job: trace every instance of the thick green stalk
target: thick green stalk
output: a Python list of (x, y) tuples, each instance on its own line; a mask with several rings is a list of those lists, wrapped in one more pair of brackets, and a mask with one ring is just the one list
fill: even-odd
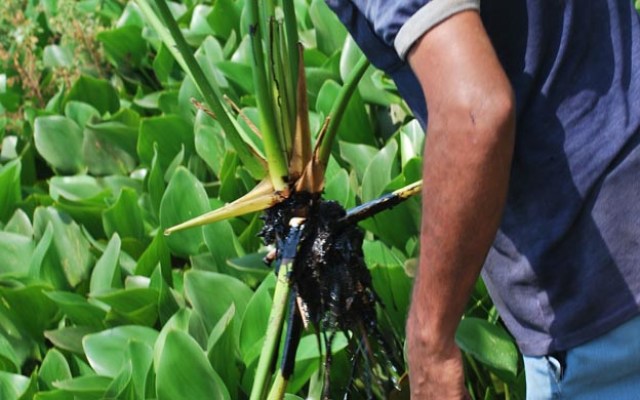
[(288, 66), (285, 71), (285, 60), (283, 50), (286, 50), (281, 22), (273, 20), (272, 24), (271, 51), (271, 63), (273, 70), (273, 80), (275, 84), (274, 91), (274, 103), (278, 111), (277, 115), (280, 120), (280, 131), (281, 139), (287, 155), (290, 156), (293, 141), (295, 121), (292, 117), (290, 98), (295, 95), (290, 81), (289, 83), (287, 77), (289, 71)]
[(270, 367), (275, 356), (281, 334), (290, 291), (289, 274), (292, 266), (293, 260), (289, 260), (285, 263), (283, 259), (283, 263), (280, 267), (274, 293), (273, 303), (269, 318), (267, 331), (258, 364), (251, 393), (250, 400), (262, 400), (268, 381), (272, 374)]
[[(297, 81), (298, 67), (298, 37), (297, 22), (295, 13), (294, 0), (283, 0), (282, 5), (284, 17), (284, 24), (287, 48), (288, 59), (291, 81), (295, 83)], [(295, 91), (294, 89), (293, 98), (293, 103), (295, 106)]]
[(262, 178), (265, 174), (264, 167), (249, 149), (249, 144), (243, 140), (238, 125), (230, 117), (221, 100), (221, 95), (206, 77), (203, 71), (194, 56), (164, 0), (155, 0), (157, 8), (164, 25), (159, 20), (147, 0), (136, 0), (145, 16), (174, 56), (179, 55), (176, 59), (181, 66), (194, 82), (208, 105), (215, 114), (217, 119), (230, 142), (245, 166), (255, 178)]
[(335, 101), (330, 114), (331, 119), (322, 143), (320, 143), (319, 153), (318, 157), (321, 165), (326, 166), (328, 162), (334, 140), (336, 135), (342, 118), (353, 93), (356, 89), (359, 82), (369, 65), (369, 62), (363, 55), (347, 78), (338, 96)]
[(263, 48), (260, 19), (260, 15), (258, 7), (259, 0), (247, 0), (246, 5), (248, 11), (250, 23), (249, 33), (252, 45), (253, 66), (253, 75), (256, 92), (256, 96), (259, 113), (260, 124), (271, 180), (275, 190), (280, 191), (287, 187), (286, 178), (288, 174), (287, 157), (283, 144), (278, 136), (272, 93), (266, 69)]

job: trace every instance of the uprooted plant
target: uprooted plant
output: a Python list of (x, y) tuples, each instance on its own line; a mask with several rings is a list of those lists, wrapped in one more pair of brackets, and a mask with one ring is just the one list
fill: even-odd
[(385, 335), (378, 326), (376, 306), (381, 303), (373, 288), (371, 275), (365, 264), (362, 249), (363, 234), (356, 225), (358, 221), (394, 205), (420, 191), (420, 182), (347, 212), (338, 203), (322, 200), (325, 173), (340, 120), (349, 99), (368, 66), (364, 58), (356, 65), (335, 102), (331, 113), (316, 136), (314, 147), (309, 125), (304, 64), (298, 38), (293, 2), (284, 0), (279, 8), (274, 2), (246, 1), (254, 66), (253, 76), (260, 119), (259, 134), (264, 142), (265, 156), (244, 139), (242, 130), (231, 116), (236, 107), (223, 101), (218, 89), (209, 82), (193, 56), (164, 0), (156, 0), (155, 9), (145, 0), (136, 0), (141, 10), (188, 75), (192, 78), (211, 110), (209, 114), (215, 117), (246, 167), (261, 182), (245, 196), (223, 207), (167, 229), (165, 234), (257, 211), (265, 211), (262, 235), (265, 244), (274, 248), (266, 262), (274, 264), (278, 278), (268, 329), (256, 372), (251, 399), (264, 399), (277, 362), (278, 348), (283, 329), (286, 324), (284, 347), (279, 369), (268, 395), (269, 399), (281, 399), (293, 371), (295, 355), (303, 328), (313, 327), (325, 347), (323, 397), (328, 399), (333, 337), (340, 331), (349, 339), (352, 366), (351, 389), (362, 391), (367, 398), (384, 398), (396, 387), (403, 373), (402, 349), (397, 338)]

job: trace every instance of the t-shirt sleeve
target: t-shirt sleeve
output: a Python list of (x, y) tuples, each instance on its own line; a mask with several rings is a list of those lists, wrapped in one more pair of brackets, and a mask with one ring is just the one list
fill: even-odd
[(357, 8), (358, 12), (367, 20), (370, 27), (377, 37), (388, 46), (393, 47), (400, 58), (404, 60), (409, 50), (420, 37), (434, 26), (456, 13), (467, 10), (479, 10), (481, 0), (397, 0), (393, 1), (385, 0), (326, 0), (327, 4), (334, 9), (344, 8), (346, 3), (353, 7)]

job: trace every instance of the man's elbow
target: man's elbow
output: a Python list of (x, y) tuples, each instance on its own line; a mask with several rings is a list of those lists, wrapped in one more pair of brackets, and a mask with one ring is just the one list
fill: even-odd
[(429, 113), (429, 125), (427, 130), (429, 135), (441, 133), (456, 141), (456, 147), (471, 150), (476, 154), (491, 153), (502, 151), (512, 152), (515, 135), (515, 101), (511, 87), (500, 90), (495, 90), (482, 96), (476, 96), (472, 99), (466, 98), (457, 100), (452, 98), (445, 107), (439, 107), (438, 113)]

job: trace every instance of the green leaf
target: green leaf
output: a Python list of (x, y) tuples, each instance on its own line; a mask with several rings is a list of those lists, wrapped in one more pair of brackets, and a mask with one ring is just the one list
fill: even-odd
[(329, 56), (342, 48), (347, 34), (345, 27), (340, 22), (336, 16), (322, 0), (313, 0), (309, 8), (309, 15), (316, 31), (316, 38), (319, 50)]
[(133, 67), (139, 67), (147, 54), (147, 46), (145, 41), (142, 37), (142, 27), (133, 25), (128, 25), (117, 28), (100, 32), (95, 38), (102, 43), (105, 52), (110, 62), (122, 69), (128, 66)]
[(136, 146), (138, 138), (138, 129), (137, 125), (131, 126), (118, 121), (106, 121), (98, 123), (88, 123), (84, 130), (83, 151), (83, 156), (90, 173), (94, 175), (103, 175), (118, 174), (125, 175), (131, 172), (135, 168), (138, 163), (138, 158), (136, 150)]
[(137, 261), (135, 270), (135, 274), (138, 275), (150, 277), (158, 264), (161, 265), (165, 281), (171, 283), (170, 258), (170, 254), (165, 237), (162, 232), (158, 232), (151, 243)]
[(341, 141), (339, 142), (340, 152), (340, 156), (351, 165), (351, 169), (355, 171), (359, 180), (362, 181), (367, 167), (379, 151), (378, 149), (372, 146), (362, 144), (350, 143)]
[[(232, 303), (236, 306), (236, 316), (234, 319), (234, 329), (238, 332), (241, 322), (240, 318), (244, 313), (247, 305), (253, 293), (250, 288), (238, 279), (223, 274), (201, 271), (191, 270), (185, 273), (184, 283), (186, 297), (203, 319), (208, 332), (210, 332)], [(216, 296), (211, 296), (212, 290), (215, 290)]]
[(229, 364), (237, 363), (235, 344), (237, 340), (234, 335), (232, 324), (235, 313), (235, 305), (232, 304), (212, 330), (207, 343), (207, 357), (214, 370), (218, 373), (228, 389), (231, 392), (232, 398), (236, 398), (241, 374), (238, 368), (229, 368)]
[(111, 378), (100, 376), (82, 376), (54, 383), (54, 387), (55, 387), (75, 396), (92, 397), (96, 397), (101, 398), (107, 389), (112, 380)]
[(267, 331), (268, 321), (272, 303), (272, 293), (275, 287), (275, 274), (270, 274), (260, 285), (251, 298), (243, 315), (239, 338), (240, 350), (242, 355), (242, 359), (245, 365), (250, 365), (260, 354), (265, 335)]
[(26, 277), (29, 272), (29, 268), (32, 255), (35, 249), (35, 244), (31, 238), (17, 234), (5, 232), (0, 232), (0, 252), (3, 260), (0, 264), (0, 277), (12, 276), (15, 277)]
[(226, 152), (225, 138), (220, 125), (215, 122), (210, 124), (198, 123), (202, 118), (200, 112), (196, 118), (195, 133), (195, 148), (197, 153), (207, 164), (212, 170), (217, 177), (221, 176), (222, 163)]
[(104, 199), (110, 195), (110, 191), (106, 188), (93, 177), (86, 175), (76, 175), (74, 176), (55, 176), (50, 179), (49, 184), (49, 194), (53, 200), (58, 201), (64, 198), (73, 202), (81, 202), (86, 201), (99, 204), (104, 204)]
[(207, 21), (213, 30), (215, 35), (226, 40), (233, 30), (237, 30), (240, 22), (240, 13), (237, 4), (239, 3), (231, 0), (216, 0), (212, 10), (207, 17)]
[[(160, 207), (160, 226), (164, 229), (203, 214), (209, 210), (209, 202), (203, 186), (185, 167), (178, 167), (172, 177), (162, 199)], [(203, 243), (202, 227), (198, 227), (175, 233), (166, 238), (167, 244), (172, 251), (180, 255), (186, 256), (200, 253)]]
[(1, 371), (0, 372), (0, 398), (4, 400), (18, 400), (22, 395), (29, 387), (30, 379), (24, 376)]
[(231, 398), (221, 379), (211, 366), (202, 350), (193, 338), (180, 331), (170, 331), (167, 335), (157, 367), (156, 392), (159, 400), (189, 399), (198, 400), (218, 399), (223, 400)]
[(43, 331), (49, 327), (54, 323), (58, 309), (54, 302), (49, 299), (43, 292), (46, 288), (41, 285), (33, 284), (29, 286), (22, 286), (16, 283), (14, 287), (4, 286), (0, 286), (0, 312), (17, 326), (21, 331), (21, 335), (26, 335), (35, 340), (41, 340), (43, 337)]
[(460, 323), (456, 332), (456, 343), (462, 350), (468, 353), (491, 369), (495, 374), (506, 382), (514, 382), (517, 374), (518, 356), (518, 352), (513, 340), (505, 330), (501, 327), (479, 318), (468, 317), (463, 319)]
[(88, 302), (86, 298), (76, 293), (59, 291), (46, 292), (47, 296), (57, 304), (60, 309), (74, 324), (99, 329), (104, 328), (103, 320), (107, 313), (99, 307)]
[(44, 331), (44, 336), (53, 343), (56, 348), (84, 356), (84, 351), (82, 345), (82, 338), (86, 335), (95, 332), (95, 329), (81, 326), (71, 326), (53, 330)]
[(193, 130), (191, 126), (181, 118), (175, 115), (168, 115), (166, 116), (154, 117), (143, 120), (140, 126), (139, 137), (138, 136), (137, 151), (141, 162), (150, 165), (154, 155), (154, 143), (157, 143), (158, 149), (158, 160), (162, 169), (166, 170), (175, 156), (184, 148), (187, 158), (194, 153), (194, 139)]
[(81, 171), (84, 167), (84, 162), (82, 158), (82, 146), (83, 136), (81, 128), (72, 120), (68, 118), (60, 116), (48, 116), (46, 117), (39, 117), (35, 119), (34, 134), (36, 148), (41, 156), (54, 168), (64, 173), (75, 173)]
[(149, 288), (133, 288), (117, 290), (94, 297), (99, 300), (112, 307), (107, 317), (114, 320), (119, 324), (127, 323), (148, 326), (153, 326), (158, 317), (158, 306), (159, 294), (157, 290)]
[(111, 207), (104, 211), (103, 216), (103, 222), (104, 230), (107, 236), (111, 236), (117, 233), (124, 238), (130, 238), (143, 239), (145, 236), (144, 227), (141, 209), (138, 203), (138, 194), (134, 189), (128, 188), (123, 188), (116, 202)]
[(0, 167), (0, 221), (6, 222), (13, 213), (16, 207), (16, 205), (21, 199), (21, 181), (20, 177), (21, 173), (21, 162), (19, 158)]
[[(214, 223), (205, 225), (202, 229), (204, 240), (220, 271), (224, 270), (227, 265), (227, 260), (238, 257), (244, 253), (234, 232), (229, 221), (225, 220)], [(226, 240), (219, 240), (224, 237)]]
[(147, 382), (153, 359), (153, 349), (146, 344), (134, 340), (128, 342), (126, 352), (124, 365), (107, 390), (106, 397), (115, 398), (122, 398), (145, 399), (147, 390)]
[(90, 245), (77, 224), (66, 214), (51, 207), (36, 209), (34, 220), (34, 232), (37, 240), (42, 237), (47, 226), (50, 222), (53, 228), (53, 248), (57, 256), (49, 259), (51, 263), (51, 268), (57, 268), (63, 271), (69, 285), (75, 286), (88, 277), (90, 268), (95, 260), (90, 252)]
[(28, 237), (33, 237), (33, 227), (29, 218), (27, 214), (21, 209), (16, 209), (14, 213), (7, 223), (4, 229), (5, 232), (19, 234)]
[[(359, 93), (355, 91), (349, 100), (347, 107), (338, 128), (337, 136), (341, 140), (354, 143), (375, 145), (375, 139), (369, 119), (366, 112), (365, 106)], [(341, 85), (332, 80), (328, 80), (322, 86), (318, 95), (316, 105), (316, 109), (321, 112), (326, 116), (330, 115), (332, 109), (336, 99), (341, 91)]]
[(364, 203), (380, 196), (384, 191), (389, 182), (391, 181), (395, 157), (398, 149), (398, 146), (395, 140), (391, 140), (385, 147), (376, 154), (367, 167), (363, 177), (361, 198)]
[(139, 326), (122, 326), (85, 336), (82, 342), (83, 348), (87, 358), (92, 368), (99, 374), (109, 377), (116, 377), (125, 363), (129, 361), (127, 358), (127, 344), (133, 341), (138, 342), (145, 345), (149, 350), (153, 349), (155, 343), (158, 337), (158, 332), (150, 328)]
[(4, 335), (0, 334), (0, 371), (4, 371), (12, 373), (20, 373), (20, 365), (21, 363), (11, 342), (6, 339)]
[(121, 241), (119, 236), (116, 233), (111, 239), (99, 260), (97, 262), (91, 275), (90, 286), (90, 292), (91, 296), (95, 296), (109, 292), (116, 288), (122, 288), (122, 278), (118, 260), (120, 253)]
[(96, 108), (102, 114), (109, 112), (113, 114), (120, 108), (120, 102), (115, 88), (107, 81), (94, 78), (89, 76), (83, 75), (76, 81), (65, 98), (65, 104), (70, 101), (75, 100), (89, 104)]
[(67, 380), (72, 378), (71, 370), (67, 361), (63, 354), (55, 348), (51, 348), (47, 353), (43, 361), (38, 374), (40, 383), (43, 383), (45, 388), (50, 390), (54, 388), (53, 384), (55, 382)]
[(82, 102), (76, 101), (68, 101), (65, 106), (64, 112), (65, 116), (71, 119), (83, 129), (91, 120), (100, 118), (100, 112), (95, 108), (91, 105)]

